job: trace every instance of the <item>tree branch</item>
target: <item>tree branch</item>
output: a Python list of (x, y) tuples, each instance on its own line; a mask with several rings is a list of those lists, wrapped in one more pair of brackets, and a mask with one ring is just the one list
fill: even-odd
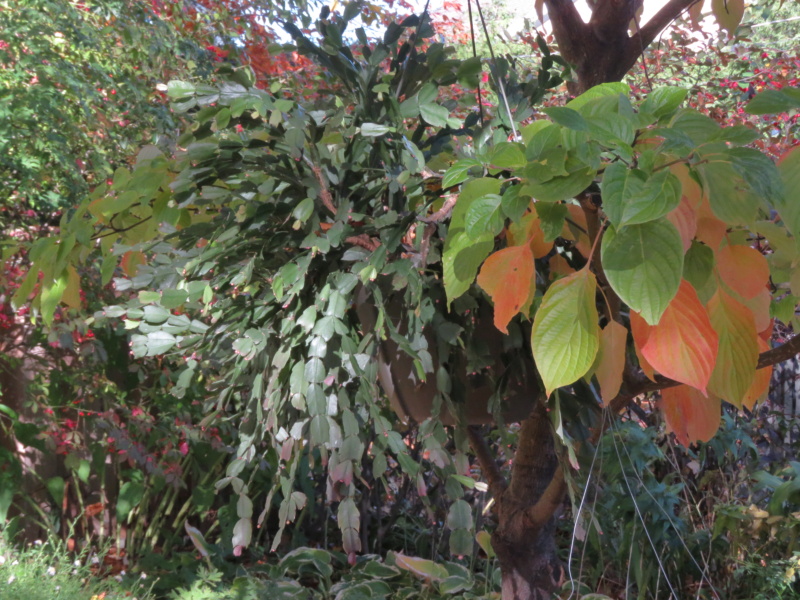
[(490, 492), (495, 499), (499, 498), (503, 493), (507, 487), (507, 483), (500, 470), (485, 439), (477, 426), (468, 426), (466, 429), (470, 444), (477, 458), (483, 474), (486, 477)]
[(701, 0), (670, 0), (645, 24), (641, 28), (631, 39), (631, 49), (633, 49), (638, 53), (649, 46), (662, 31), (685, 11)]
[(419, 217), (418, 220), (424, 223), (430, 224), (433, 223), (437, 223), (445, 219), (449, 215), (457, 200), (458, 194), (453, 193), (445, 197), (445, 201), (440, 209), (428, 217)]
[(590, 33), (588, 26), (582, 19), (572, 0), (544, 0), (552, 24), (554, 33), (559, 45), (559, 51), (566, 60), (573, 63), (577, 62), (576, 57), (578, 47)]
[[(609, 403), (608, 410), (612, 412), (619, 412), (636, 396), (648, 392), (657, 391), (681, 385), (681, 383), (657, 374), (655, 382), (642, 376), (625, 387), (629, 388), (622, 392)], [(758, 360), (757, 369), (765, 368), (787, 360), (800, 353), (800, 335), (797, 335), (790, 340), (778, 347), (761, 353)]]
[(527, 510), (527, 517), (535, 526), (540, 527), (546, 523), (562, 506), (567, 488), (563, 467), (559, 464), (549, 484), (535, 504)]

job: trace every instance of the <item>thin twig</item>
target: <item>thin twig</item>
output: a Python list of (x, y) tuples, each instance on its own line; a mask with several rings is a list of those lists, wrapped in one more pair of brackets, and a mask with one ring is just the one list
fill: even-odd
[(477, 458), (483, 473), (487, 480), (491, 494), (496, 498), (499, 498), (507, 488), (507, 483), (495, 460), (495, 458), (486, 441), (477, 426), (468, 426), (466, 429), (470, 444)]
[(345, 238), (345, 242), (354, 245), (362, 247), (371, 252), (373, 252), (380, 247), (380, 241), (370, 237), (366, 234), (361, 234), (356, 236), (352, 236)]
[(324, 206), (335, 216), (337, 212), (336, 208), (333, 203), (331, 194), (322, 172), (321, 168), (316, 165), (307, 155), (303, 154), (303, 158), (310, 167), (320, 185), (320, 198)]
[(113, 228), (110, 232), (101, 235), (97, 235), (91, 238), (92, 241), (104, 238), (113, 235), (123, 233), (132, 229), (151, 219), (152, 217), (151, 215), (129, 226), (121, 229)]
[(457, 200), (457, 194), (451, 194), (445, 197), (445, 201), (440, 209), (428, 217), (419, 217), (418, 220), (424, 223), (428, 223), (428, 224), (441, 222), (443, 220), (449, 215)]

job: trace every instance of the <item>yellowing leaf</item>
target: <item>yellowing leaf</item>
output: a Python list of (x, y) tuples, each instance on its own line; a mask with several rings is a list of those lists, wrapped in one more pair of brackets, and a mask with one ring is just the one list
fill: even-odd
[(395, 553), (395, 563), (397, 567), (408, 571), (421, 578), (431, 581), (440, 581), (448, 576), (447, 570), (442, 566), (430, 560), (417, 557), (407, 556), (400, 553)]
[(717, 252), (717, 266), (718, 272), (723, 281), (734, 291), (745, 299), (751, 299), (764, 290), (769, 281), (769, 266), (765, 257), (757, 250), (748, 246), (738, 245), (728, 245)]
[(518, 246), (513, 246), (502, 249), (489, 256), (482, 266), (477, 278), (478, 285), (491, 297), (494, 304), (494, 324), (501, 331), (508, 333), (507, 326), (512, 317), (516, 315), (526, 303), (531, 293), (531, 283), (535, 276), (534, 263), (534, 258), (528, 243)]
[(740, 24), (744, 14), (745, 7), (744, 0), (712, 0), (712, 11), (718, 22), (721, 28), (725, 29), (731, 36)]
[[(749, 410), (753, 410), (757, 402), (765, 397), (769, 390), (774, 366), (770, 366), (756, 370), (753, 380), (750, 387), (742, 400), (742, 405)], [(770, 349), (768, 342), (760, 337), (758, 337), (758, 349), (760, 353)]]
[(697, 390), (685, 385), (679, 386), (662, 390), (660, 406), (666, 420), (668, 429), (675, 433), (677, 439), (683, 446), (688, 447), (690, 443), (697, 441), (707, 442), (716, 434), (720, 424), (721, 403), (719, 399), (713, 396), (706, 398)]
[(758, 339), (753, 314), (747, 307), (737, 301), (720, 288), (708, 303), (708, 311), (712, 326), (719, 336), (719, 350), (716, 364), (709, 383), (709, 387), (713, 394), (737, 406), (741, 406), (743, 401), (753, 382), (758, 360)]
[(553, 283), (547, 291), (535, 316), (531, 341), (534, 358), (548, 395), (556, 388), (571, 384), (584, 375), (593, 364), (599, 345), (598, 313), (595, 305), (596, 277), (586, 269), (582, 270)]
[(120, 266), (125, 274), (130, 277), (134, 277), (136, 274), (140, 265), (146, 264), (146, 260), (144, 254), (138, 251), (128, 251), (123, 256), (120, 262)]
[(655, 369), (665, 376), (698, 389), (705, 393), (712, 372), (717, 359), (719, 340), (705, 309), (699, 300), (696, 291), (687, 281), (683, 280), (677, 293), (667, 308), (658, 324), (651, 327), (647, 340), (641, 350), (642, 354)]
[(621, 387), (625, 362), (625, 351), (627, 339), (627, 328), (615, 321), (611, 321), (602, 331), (600, 335), (600, 359), (595, 374), (600, 386), (601, 397), (605, 406), (617, 395)]
[(80, 278), (74, 266), (68, 265), (67, 270), (68, 280), (61, 301), (69, 307), (75, 309), (79, 309), (81, 305), (80, 291), (81, 291), (80, 283)]
[(655, 370), (641, 353), (641, 349), (646, 343), (648, 339), (651, 327), (638, 313), (631, 311), (630, 316), (631, 331), (634, 341), (634, 348), (640, 367), (644, 373), (651, 381), (655, 381)]

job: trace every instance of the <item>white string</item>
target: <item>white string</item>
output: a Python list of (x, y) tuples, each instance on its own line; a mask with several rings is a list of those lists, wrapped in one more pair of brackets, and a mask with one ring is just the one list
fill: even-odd
[[(595, 448), (585, 486), (575, 519), (575, 523), (572, 534), (567, 567), (571, 586), (570, 595), (566, 600), (571, 600), (576, 591), (575, 582), (572, 571), (572, 562), (577, 532), (578, 522), (582, 514), (584, 505), (589, 489), (595, 462), (599, 452), (600, 443), (598, 443)], [(606, 416), (604, 411), (602, 427), (604, 423)]]

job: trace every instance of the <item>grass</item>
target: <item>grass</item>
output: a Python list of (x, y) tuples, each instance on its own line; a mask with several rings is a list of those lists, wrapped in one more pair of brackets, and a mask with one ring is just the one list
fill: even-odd
[(68, 552), (63, 544), (56, 542), (35, 543), (23, 548), (9, 545), (0, 537), (0, 597), (4, 600), (119, 600), (152, 600), (149, 587), (144, 580), (133, 584), (136, 589), (131, 589), (130, 581), (124, 583), (114, 578), (101, 578), (92, 572), (93, 557), (86, 552), (78, 554)]

